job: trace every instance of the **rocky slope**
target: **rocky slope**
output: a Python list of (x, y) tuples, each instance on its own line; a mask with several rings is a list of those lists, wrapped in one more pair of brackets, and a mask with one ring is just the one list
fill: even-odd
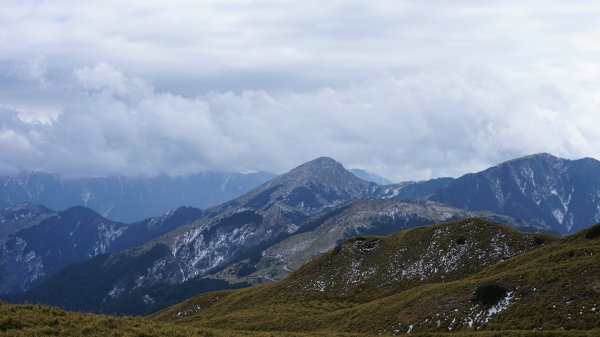
[(199, 327), (224, 327), (243, 330), (280, 331), (347, 331), (390, 335), (413, 334), (431, 336), (451, 332), (458, 335), (486, 331), (501, 331), (502, 336), (527, 330), (533, 333), (526, 336), (591, 335), (600, 331), (600, 290), (597, 279), (600, 274), (600, 264), (597, 256), (600, 252), (600, 224), (571, 236), (563, 238), (548, 235), (524, 233), (484, 219), (468, 219), (454, 222), (403, 231), (388, 237), (357, 237), (346, 240), (326, 254), (301, 268), (279, 283), (240, 290), (204, 294), (156, 314), (153, 318)]
[(544, 225), (561, 234), (572, 233), (600, 221), (600, 162), (590, 158), (575, 160), (568, 160), (545, 154), (537, 154), (508, 161), (478, 173), (468, 174), (453, 181), (446, 187), (435, 192), (430, 199), (467, 210), (487, 210)]

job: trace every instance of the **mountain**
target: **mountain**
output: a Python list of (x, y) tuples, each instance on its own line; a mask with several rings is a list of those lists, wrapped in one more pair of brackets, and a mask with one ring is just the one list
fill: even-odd
[[(184, 293), (239, 287), (247, 284), (231, 284), (225, 281), (203, 278), (219, 269), (262, 250), (302, 229), (310, 218), (336, 208), (347, 201), (366, 196), (369, 190), (376, 185), (359, 179), (333, 159), (322, 157), (306, 163), (259, 186), (241, 197), (216, 207), (206, 210), (202, 218), (189, 225), (183, 226), (143, 245), (118, 253), (100, 256), (87, 262), (71, 266), (36, 288), (11, 298), (18, 301), (32, 301), (62, 306), (69, 309), (136, 314), (142, 314), (157, 310), (171, 303), (174, 298)], [(157, 298), (165, 286), (176, 295), (168, 299)]]
[(567, 160), (543, 153), (524, 157), (505, 162), (478, 173), (468, 174), (453, 181), (446, 187), (435, 192), (429, 199), (463, 209), (476, 211), (487, 210), (544, 225), (561, 234), (568, 234), (589, 226), (600, 221), (600, 162), (589, 157), (577, 160)]
[[(70, 264), (88, 259), (98, 255), (131, 247), (145, 242), (201, 217), (202, 211), (188, 207), (181, 207), (162, 216), (129, 225), (109, 220), (90, 209), (80, 206), (73, 207), (61, 212), (53, 213), (43, 206), (22, 205), (4, 212), (3, 215), (11, 215), (17, 222), (27, 220), (27, 225), (9, 235), (0, 247), (0, 294), (26, 290), (55, 274), (59, 270)], [(14, 222), (7, 222), (6, 225), (14, 227)]]
[(600, 330), (600, 291), (598, 287), (600, 242), (600, 224), (571, 236), (563, 238), (542, 234), (523, 233), (497, 223), (475, 218), (403, 231), (387, 237), (357, 237), (346, 240), (324, 255), (309, 263), (278, 283), (239, 290), (204, 294), (155, 314), (152, 318), (200, 328), (223, 328), (245, 331), (349, 332), (394, 335), (410, 333), (420, 336), (479, 336), (595, 336)]
[(375, 183), (379, 185), (389, 185), (393, 183), (392, 181), (374, 173), (360, 169), (356, 168), (348, 170), (351, 172), (359, 178), (364, 180), (367, 181)]
[(105, 219), (90, 209), (79, 206), (66, 210), (44, 219), (40, 223), (21, 230), (13, 234), (0, 249), (0, 293), (26, 289), (65, 266), (76, 261), (80, 261), (105, 252), (112, 241), (124, 231), (126, 225)]
[(232, 282), (264, 283), (282, 279), (295, 270), (333, 248), (343, 240), (353, 236), (368, 235), (387, 235), (402, 230), (446, 221), (479, 216), (509, 224), (513, 227), (535, 232), (544, 231), (545, 229), (504, 216), (491, 213), (477, 212), (469, 212), (430, 201), (403, 201), (372, 199), (360, 199), (344, 204), (331, 212), (311, 218), (302, 228), (290, 236), (261, 251), (259, 251), (245, 259), (232, 264), (212, 276)]
[(116, 176), (88, 178), (68, 178), (50, 174), (31, 172), (23, 172), (13, 176), (0, 177), (0, 209), (23, 203), (41, 204), (53, 209), (64, 209), (78, 205), (90, 208), (107, 218), (129, 223), (151, 217), (157, 216), (182, 205), (187, 205), (203, 209), (222, 203), (243, 194), (262, 183), (274, 177), (274, 174), (262, 172), (244, 174), (228, 172), (205, 172), (183, 177), (172, 177), (164, 175), (150, 178), (129, 178)]
[(360, 179), (344, 168), (342, 164), (328, 157), (321, 157), (298, 166), (286, 173), (276, 177), (238, 198), (207, 211), (210, 214), (218, 214), (228, 209), (248, 207), (261, 210), (275, 209), (285, 213), (294, 212), (306, 215), (312, 214), (324, 208), (349, 200), (366, 197), (371, 189), (375, 188), (376, 184)]
[(56, 214), (45, 206), (22, 203), (0, 211), (0, 245), (4, 244), (10, 235), (39, 223), (43, 220)]

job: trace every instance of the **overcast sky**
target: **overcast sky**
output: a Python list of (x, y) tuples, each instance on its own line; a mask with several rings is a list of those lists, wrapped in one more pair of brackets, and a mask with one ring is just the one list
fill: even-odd
[(396, 181), (463, 175), (521, 155), (546, 151), (565, 158), (600, 157), (600, 3), (596, 1), (391, 1), (223, 1), (53, 1), (4, 0), (0, 2), (0, 173), (12, 173), (24, 169), (74, 175), (180, 175), (204, 170), (267, 171), (282, 172), (318, 156), (331, 156), (346, 166), (367, 169)]

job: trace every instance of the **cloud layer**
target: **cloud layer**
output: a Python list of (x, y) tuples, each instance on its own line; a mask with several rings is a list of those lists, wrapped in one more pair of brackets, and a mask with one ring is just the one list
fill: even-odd
[(580, 2), (575, 6), (557, 0), (540, 8), (539, 3), (405, 2), (269, 2), (133, 2), (129, 4), (61, 1), (4, 1), (0, 6), (0, 29), (8, 33), (0, 36), (0, 173), (26, 169), (77, 175), (121, 174), (125, 175), (184, 174), (209, 169), (283, 171), (320, 155), (332, 156), (346, 165), (369, 169), (395, 180), (418, 179), (469, 172), (519, 155), (545, 151), (571, 158), (600, 155), (600, 99), (597, 93), (600, 89), (600, 25), (596, 20), (600, 7), (593, 2)]

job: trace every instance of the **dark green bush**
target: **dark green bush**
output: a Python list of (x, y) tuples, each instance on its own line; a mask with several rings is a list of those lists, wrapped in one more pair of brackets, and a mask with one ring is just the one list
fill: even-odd
[(589, 229), (585, 236), (588, 239), (596, 239), (600, 237), (600, 224), (597, 224)]
[(23, 328), (23, 324), (18, 320), (15, 319), (11, 317), (7, 317), (9, 318), (4, 318), (0, 319), (0, 331), (15, 330), (19, 330)]
[(498, 284), (487, 284), (478, 286), (474, 294), (472, 301), (480, 304), (486, 306), (492, 306), (505, 297), (507, 293), (506, 288)]

